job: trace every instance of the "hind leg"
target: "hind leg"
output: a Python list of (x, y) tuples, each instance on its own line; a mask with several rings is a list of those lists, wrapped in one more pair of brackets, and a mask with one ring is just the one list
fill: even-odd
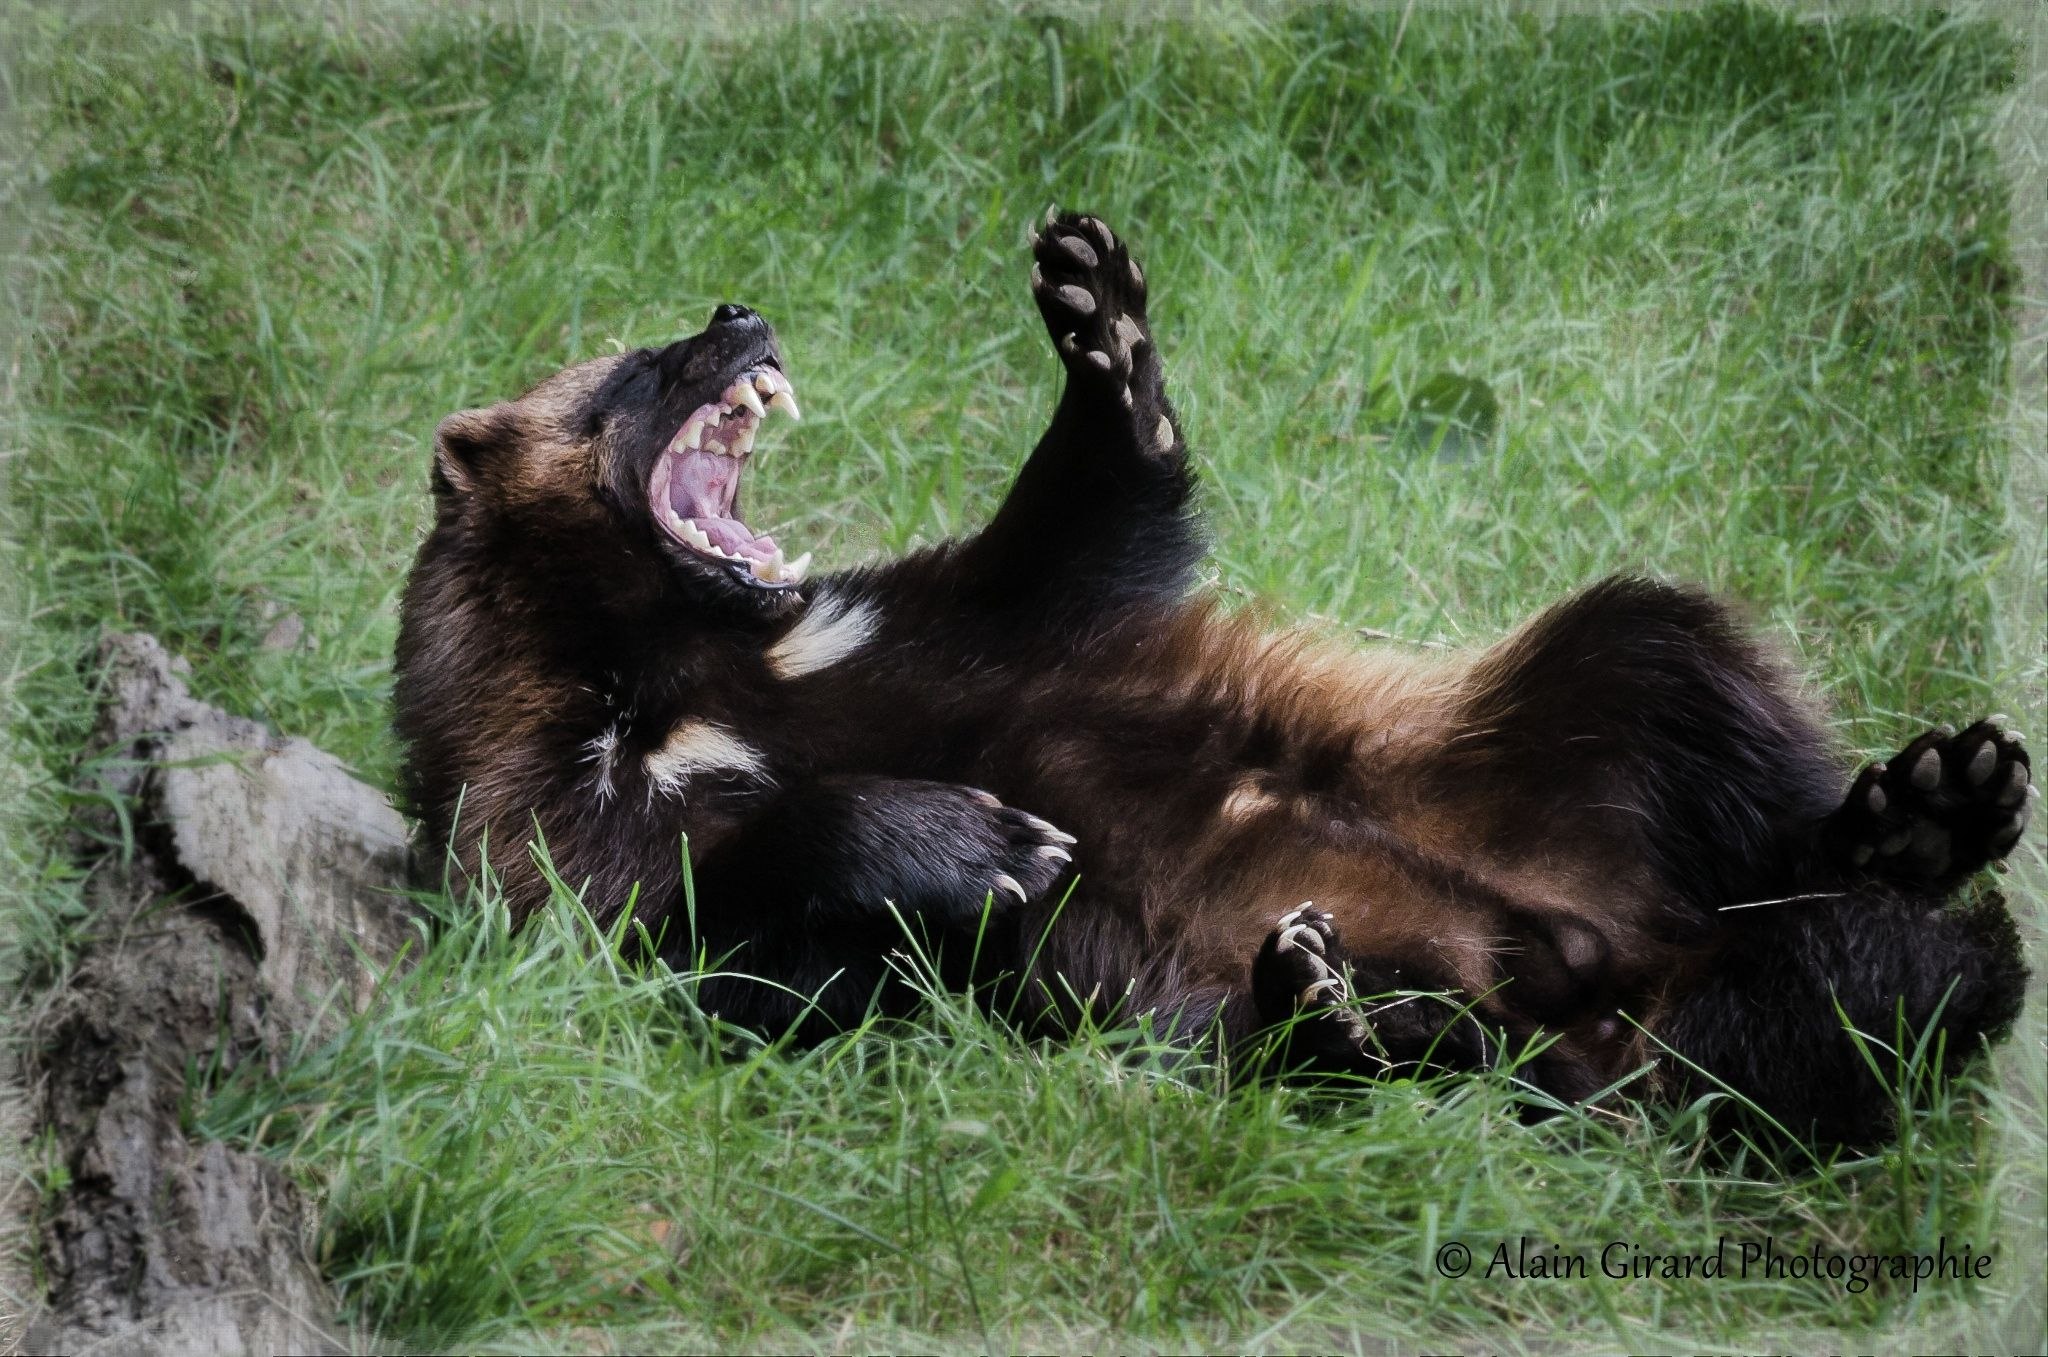
[(1467, 683), (1463, 709), (1435, 777), (1440, 793), (1471, 826), (1478, 852), (1506, 866), (1557, 858), (1559, 845), (1568, 845), (1587, 889), (1596, 889), (1657, 933), (1693, 934), (1722, 905), (1794, 891), (1813, 858), (1817, 828), (1840, 806), (1844, 777), (1818, 720), (1783, 669), (1718, 602), (1701, 593), (1637, 578), (1603, 581), (1543, 614), (1481, 659)]
[[(1796, 1137), (1828, 1143), (1871, 1143), (1892, 1127), (1909, 1061), (1924, 1048), (1923, 1068), (1952, 1074), (1984, 1045), (2004, 1035), (2020, 1011), (2027, 977), (2017, 930), (1996, 893), (1948, 910), (1932, 897), (1870, 888), (1754, 909), (1747, 925), (1726, 932), (1697, 975), (1684, 979), (1648, 1026), (1657, 1043), (1658, 1084), (1673, 1098), (1688, 1098), (1727, 1085)], [(1846, 1027), (1866, 1038), (1872, 1066)]]
[(1448, 788), (1483, 786), (1474, 811), (1486, 845), (1508, 857), (1543, 853), (1562, 836), (1600, 853), (1646, 864), (1660, 889), (1706, 915), (1738, 903), (1839, 884), (1877, 881), (1945, 891), (2011, 850), (2031, 814), (2030, 761), (2018, 738), (1992, 718), (1964, 731), (1932, 730), (1849, 782), (1818, 721), (1784, 671), (1717, 602), (1700, 593), (1641, 580), (1605, 581), (1544, 614), (1477, 665), (1459, 731), (1437, 775)]
[[(2020, 1010), (2027, 976), (2018, 932), (1996, 892), (1952, 908), (1944, 903), (1972, 873), (2005, 856), (2018, 841), (2038, 795), (2020, 739), (1992, 717), (1957, 734), (1944, 727), (1924, 733), (1893, 759), (1866, 767), (1816, 833), (1819, 862), (1803, 884), (1812, 888), (1781, 901), (1725, 911), (1701, 975), (1674, 992), (1652, 1032), (1681, 1058), (1661, 1060), (1660, 1078), (1682, 1097), (1724, 1081), (1793, 1134), (1826, 1142), (1867, 1143), (1887, 1133), (1913, 1066), (1948, 1074), (2008, 1030)], [(1877, 1071), (1848, 1029), (1863, 1037)]]
[(1781, 671), (1710, 598), (1645, 581), (1609, 581), (1550, 611), (1490, 656), (1475, 671), (1466, 729), (1446, 762), (1450, 784), (1484, 786), (1472, 813), (1481, 852), (1508, 863), (1573, 856), (1620, 939), (1636, 926), (1679, 951), (1618, 980), (1624, 1007), (1683, 1057), (1662, 1062), (1668, 1087), (1693, 1090), (1689, 1061), (1750, 1097), (1796, 1132), (1837, 1140), (1869, 1139), (1889, 1124), (1890, 1105), (1842, 1023), (1880, 1040), (1929, 1031), (1944, 1043), (1951, 1064), (2003, 1031), (2018, 1008), (2025, 975), (2015, 931), (1998, 900), (1946, 911), (1941, 903), (1973, 870), (2011, 850), (2034, 796), (2026, 752), (1994, 722), (1926, 735), (1851, 780), (1831, 756), (1822, 730)]

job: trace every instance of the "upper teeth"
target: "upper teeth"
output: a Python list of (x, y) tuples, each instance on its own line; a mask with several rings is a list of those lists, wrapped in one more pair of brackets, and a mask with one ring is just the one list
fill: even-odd
[[(743, 459), (752, 452), (757, 423), (772, 409), (781, 409), (793, 419), (800, 418), (789, 379), (776, 369), (766, 368), (743, 371), (715, 402), (705, 404), (692, 413), (670, 444), (669, 452), (700, 451)], [(717, 559), (744, 564), (756, 578), (771, 584), (794, 584), (803, 580), (812, 559), (808, 552), (791, 562), (778, 547), (764, 560), (722, 549), (695, 520), (681, 518), (667, 502), (668, 462), (664, 456), (650, 484), (650, 495), (675, 535), (694, 550)]]
[(670, 445), (694, 451), (708, 446), (710, 451), (744, 456), (752, 450), (753, 426), (745, 424), (734, 438), (706, 443), (705, 430), (721, 427), (727, 417), (745, 412), (757, 420), (765, 418), (769, 409), (780, 409), (794, 420), (802, 417), (793, 396), (793, 385), (780, 371), (773, 369), (754, 369), (741, 373), (721, 395), (718, 401), (701, 406), (689, 418)]

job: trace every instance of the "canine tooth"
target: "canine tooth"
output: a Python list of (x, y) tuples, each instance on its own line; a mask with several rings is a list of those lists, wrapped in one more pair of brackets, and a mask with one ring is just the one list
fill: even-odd
[(702, 422), (693, 420), (684, 429), (682, 443), (685, 448), (695, 450), (701, 448), (705, 426)]
[(785, 579), (800, 580), (805, 576), (812, 559), (812, 552), (806, 552), (801, 556), (785, 563), (784, 568)]
[(768, 402), (768, 406), (784, 411), (794, 422), (801, 419), (800, 411), (790, 392), (786, 387), (774, 393)]
[(766, 412), (760, 397), (751, 384), (743, 383), (735, 386), (731, 394), (735, 405), (743, 405), (758, 418), (764, 417)]
[(1096, 309), (1096, 301), (1092, 294), (1078, 286), (1070, 284), (1057, 288), (1057, 294), (1064, 303), (1082, 315), (1092, 315)]
[(779, 551), (776, 556), (770, 559), (753, 561), (750, 566), (751, 573), (760, 580), (771, 583), (779, 582), (782, 578), (782, 562)]

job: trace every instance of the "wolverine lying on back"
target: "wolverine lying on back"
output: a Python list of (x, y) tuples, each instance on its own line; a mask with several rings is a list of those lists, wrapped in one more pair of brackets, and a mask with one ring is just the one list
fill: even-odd
[[(1648, 1064), (1633, 1092), (1683, 1098), (1723, 1080), (1797, 1132), (1844, 1141), (1881, 1135), (1892, 1106), (1837, 1015), (1885, 1042), (1938, 1023), (1953, 1064), (2011, 1025), (2026, 977), (2014, 928), (1997, 897), (1947, 904), (1969, 876), (2013, 847), (2038, 796), (2020, 740), (1993, 720), (1925, 735), (1850, 778), (1789, 675), (1710, 597), (1642, 579), (1609, 579), (1552, 608), (1486, 653), (1446, 661), (1328, 652), (1222, 614), (1189, 590), (1201, 546), (1186, 447), (1164, 391), (1138, 264), (1101, 221), (1065, 215), (1037, 237), (1030, 285), (1067, 375), (1053, 420), (987, 528), (905, 559), (818, 578), (740, 518), (738, 487), (762, 419), (797, 407), (770, 327), (749, 309), (722, 305), (701, 335), (569, 368), (517, 400), (452, 416), (439, 428), (432, 480), (437, 514), (405, 593), (396, 698), (414, 810), (470, 872), (487, 852), (517, 918), (548, 895), (527, 845), (538, 829), (555, 869), (606, 919), (628, 905), (679, 965), (701, 947), (737, 976), (706, 982), (703, 1004), (752, 1028), (816, 1035), (911, 997), (889, 977), (907, 925), (938, 950), (948, 982), (995, 976), (1044, 1024), (1117, 1009), (1241, 1043), (1281, 1024), (1290, 1064), (1369, 1075), (1479, 1066), (1548, 1042), (1524, 1071), (1560, 1097), (1585, 1098)], [(694, 939), (682, 905), (685, 836), (695, 887)]]

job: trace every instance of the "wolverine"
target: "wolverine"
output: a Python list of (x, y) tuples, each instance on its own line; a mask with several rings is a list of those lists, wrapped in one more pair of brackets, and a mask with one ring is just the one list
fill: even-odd
[(1034, 1027), (1146, 1014), (1176, 1038), (1277, 1055), (1283, 1069), (1372, 1078), (1502, 1064), (1564, 1102), (1627, 1091), (1668, 1101), (1729, 1089), (1799, 1136), (1855, 1143), (1884, 1134), (1896, 1101), (1865, 1054), (1928, 1038), (1950, 1069), (2011, 1027), (2027, 977), (2016, 930), (1997, 894), (1965, 885), (2014, 846), (2039, 795), (2021, 739), (1998, 717), (1926, 731), (1890, 759), (1851, 771), (1789, 671), (1723, 604), (1691, 587), (1613, 577), (1557, 604), (1487, 651), (1456, 657), (1341, 651), (1224, 611), (1193, 586), (1203, 544), (1190, 457), (1146, 316), (1147, 279), (1126, 245), (1097, 217), (1051, 214), (1033, 240), (1029, 286), (1065, 376), (1050, 424), (985, 528), (904, 558), (823, 575), (742, 517), (741, 484), (763, 422), (800, 414), (775, 333), (752, 309), (724, 304), (694, 337), (571, 366), (517, 399), (449, 416), (437, 430), (431, 472), (434, 518), (404, 592), (395, 695), (407, 794), (429, 845), (500, 889), (516, 921), (548, 899), (550, 872), (681, 969), (712, 959), (698, 997), (726, 1021), (809, 1040), (914, 1001), (898, 957), (914, 940), (946, 983), (1000, 994)]

